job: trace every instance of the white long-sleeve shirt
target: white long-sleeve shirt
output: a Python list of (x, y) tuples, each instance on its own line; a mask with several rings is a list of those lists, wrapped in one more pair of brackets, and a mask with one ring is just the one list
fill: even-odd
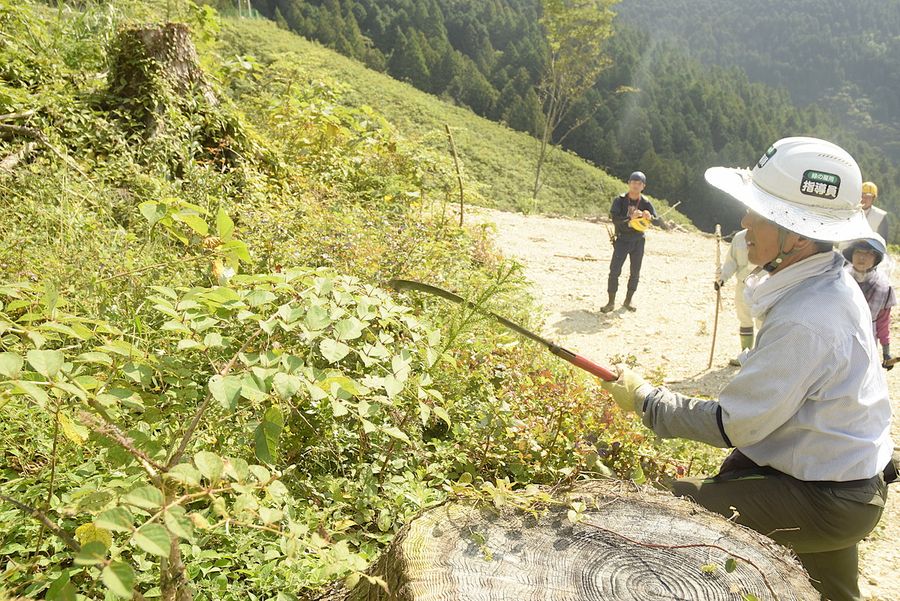
[(725, 260), (722, 266), (721, 277), (722, 282), (727, 281), (730, 277), (735, 276), (738, 283), (742, 284), (747, 275), (756, 267), (749, 262), (748, 253), (748, 247), (746, 241), (746, 230), (741, 230), (734, 235)]
[(892, 451), (890, 432), (891, 409), (885, 377), (880, 365), (866, 302), (858, 287), (842, 268), (843, 258), (837, 253), (820, 253), (790, 266), (773, 276), (763, 273), (747, 282), (754, 317), (765, 317), (757, 342), (733, 380), (722, 390), (718, 402), (688, 398), (659, 387), (648, 394), (644, 403), (643, 422), (659, 435), (685, 437), (720, 446), (734, 446), (759, 465), (770, 466), (804, 481), (848, 481), (873, 477), (887, 465)]

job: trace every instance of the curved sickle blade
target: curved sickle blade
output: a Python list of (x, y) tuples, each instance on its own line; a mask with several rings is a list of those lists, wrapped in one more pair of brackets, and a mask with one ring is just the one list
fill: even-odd
[(423, 292), (449, 300), (454, 303), (461, 304), (490, 317), (517, 333), (543, 345), (555, 355), (580, 368), (606, 381), (613, 381), (617, 379), (617, 375), (612, 371), (568, 350), (563, 348), (515, 323), (493, 312), (486, 310), (467, 300), (453, 293), (438, 287), (416, 281), (401, 279), (392, 279), (386, 284), (396, 290), (410, 290)]

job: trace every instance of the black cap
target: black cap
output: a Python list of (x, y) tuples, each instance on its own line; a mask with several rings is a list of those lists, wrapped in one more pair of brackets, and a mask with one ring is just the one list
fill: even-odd
[(639, 181), (646, 184), (646, 177), (644, 173), (640, 171), (635, 171), (629, 176), (628, 181)]

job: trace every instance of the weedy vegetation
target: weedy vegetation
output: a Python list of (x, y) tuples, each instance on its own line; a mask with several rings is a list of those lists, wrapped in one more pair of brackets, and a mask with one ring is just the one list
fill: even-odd
[[(402, 525), (423, 509), (463, 493), (504, 500), (535, 484), (559, 485), (583, 477), (614, 476), (652, 482), (709, 467), (709, 457), (691, 446), (661, 445), (619, 412), (588, 378), (466, 309), (388, 292), (379, 283), (396, 276), (421, 279), (461, 291), (475, 302), (530, 325), (539, 326), (520, 271), (497, 252), (485, 227), (462, 228), (444, 203), (453, 181), (450, 159), (403, 135), (377, 110), (356, 104), (349, 83), (311, 72), (289, 51), (254, 57), (238, 49), (242, 27), (193, 2), (151, 1), (54, 3), (0, 0), (0, 161), (11, 157), (0, 176), (0, 594), (51, 600), (137, 598), (303, 600), (338, 579), (353, 585)], [(179, 92), (167, 72), (129, 46), (127, 32), (171, 19), (190, 32), (206, 82)]]

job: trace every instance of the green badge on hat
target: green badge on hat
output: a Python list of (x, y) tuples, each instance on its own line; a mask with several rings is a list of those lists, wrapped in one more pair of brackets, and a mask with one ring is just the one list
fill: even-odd
[(765, 154), (761, 157), (757, 164), (757, 168), (762, 168), (771, 158), (777, 151), (774, 145), (769, 147)]
[(830, 173), (813, 170), (805, 170), (801, 183), (801, 193), (812, 196), (824, 198), (836, 198), (838, 195), (841, 181), (839, 176)]

